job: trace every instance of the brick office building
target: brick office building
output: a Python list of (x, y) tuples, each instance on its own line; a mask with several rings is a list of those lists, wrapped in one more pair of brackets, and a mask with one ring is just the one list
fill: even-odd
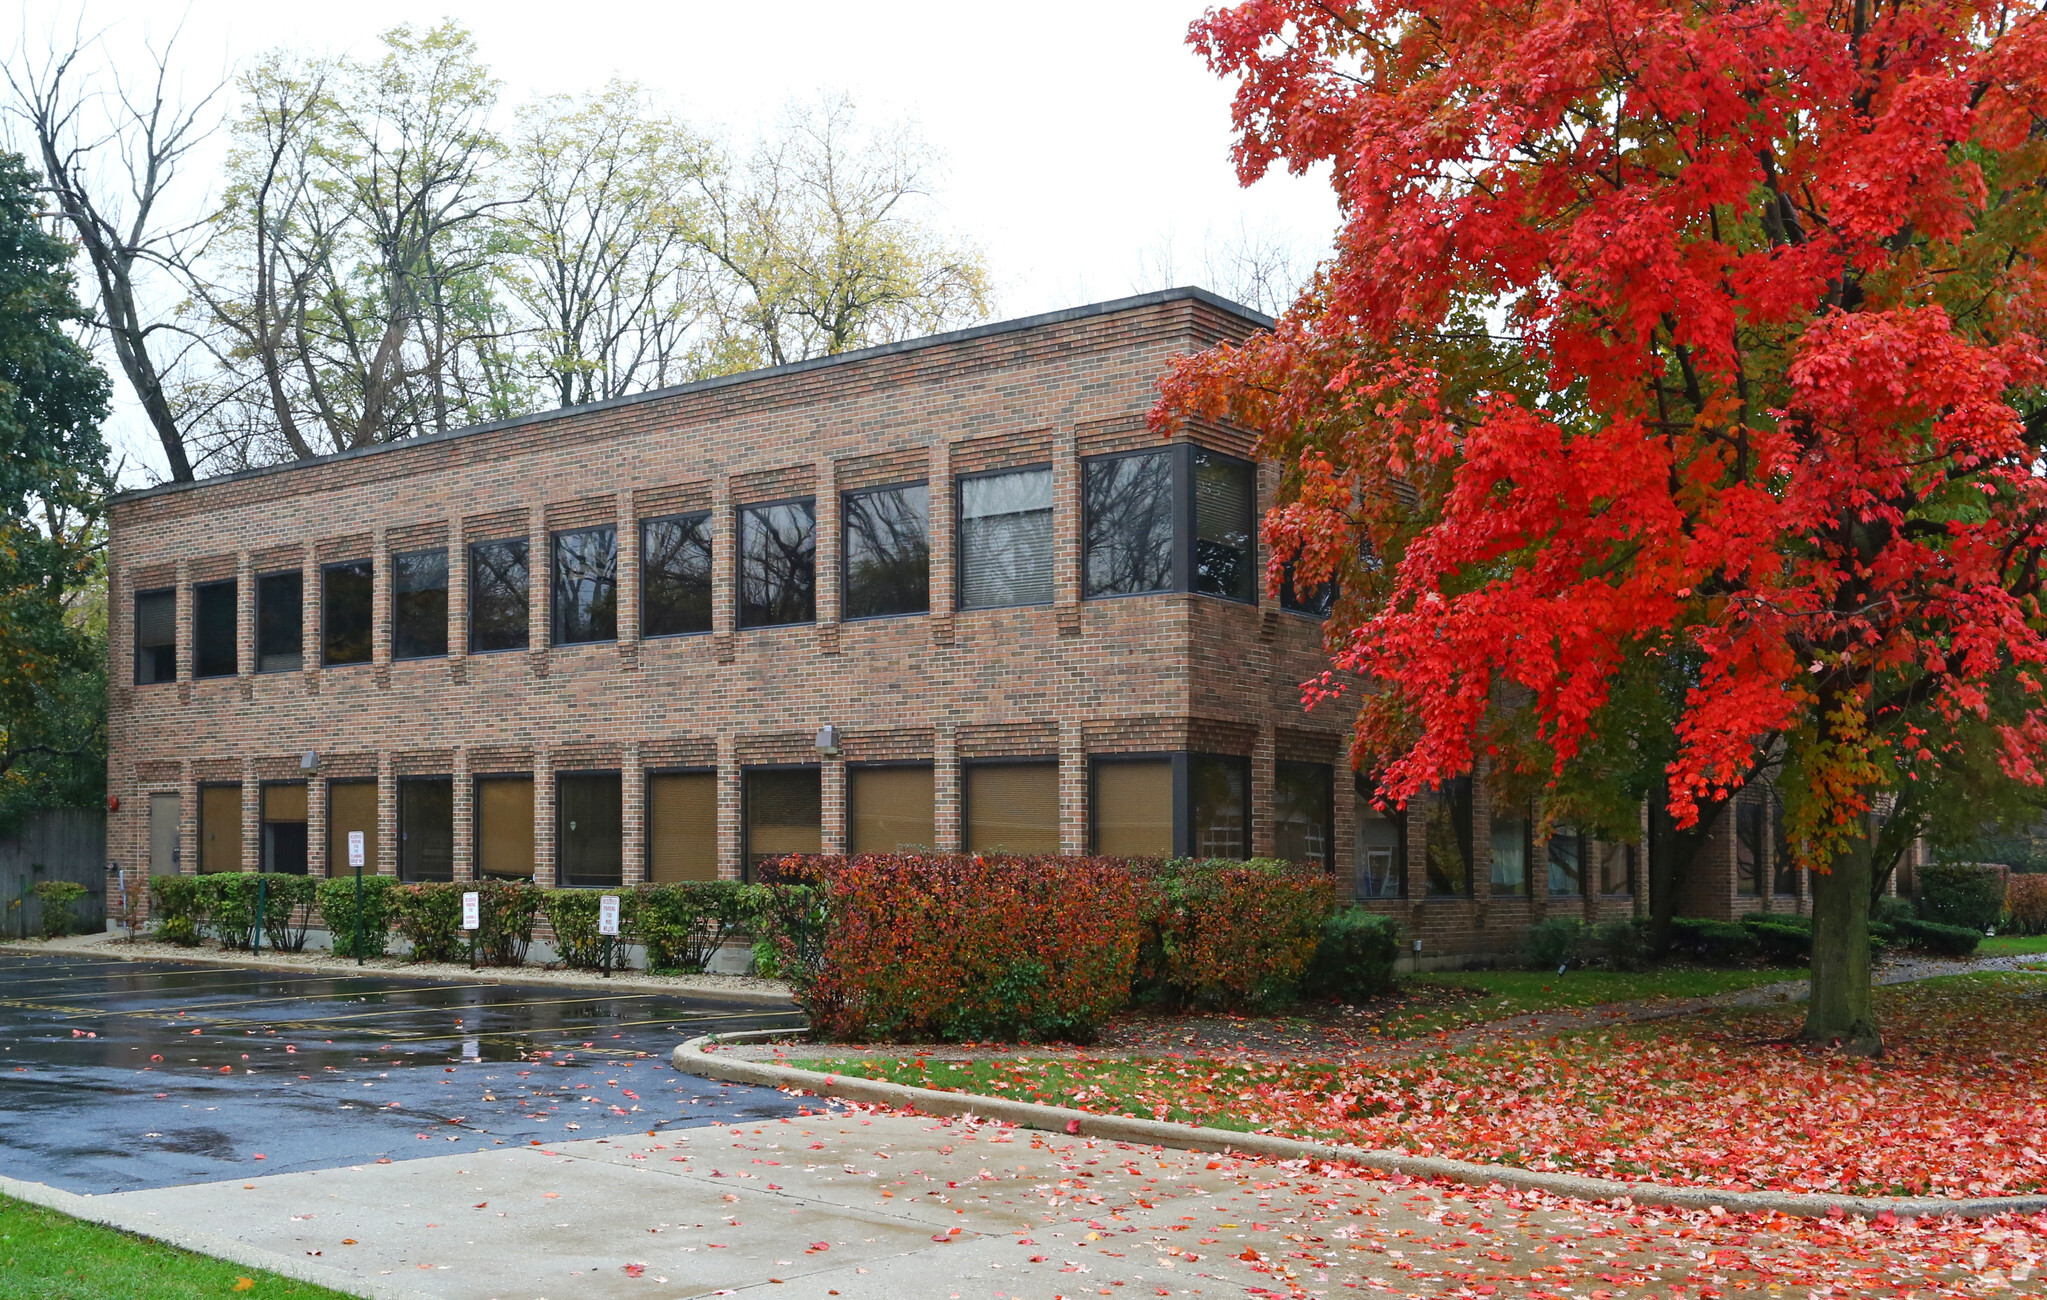
[(1501, 951), (1541, 915), (1623, 915), (1638, 909), (1636, 853), (1562, 834), (1537, 846), (1528, 814), (1491, 809), (1482, 782), (1464, 782), (1390, 820), (1357, 798), (1344, 760), (1347, 710), (1302, 711), (1296, 685), (1324, 665), (1315, 603), (1266, 596), (1254, 520), (1277, 480), (1238, 431), (1201, 426), (1167, 446), (1143, 427), (1168, 358), (1267, 324), (1243, 308), (1192, 289), (1158, 293), (116, 498), (111, 514), (110, 858), (156, 871), (344, 871), (347, 832), (363, 833), (371, 870), (417, 880), (529, 875), (541, 884), (597, 886), (744, 874), (763, 854), (921, 847), (1136, 854), (1277, 855), (1325, 861), (1370, 906), (1400, 913), (1435, 955)]

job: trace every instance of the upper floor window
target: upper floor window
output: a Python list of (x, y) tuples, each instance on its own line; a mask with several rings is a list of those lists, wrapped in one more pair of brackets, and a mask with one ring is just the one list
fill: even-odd
[(1164, 448), (1143, 453), (1096, 457), (1083, 463), (1084, 595), (1091, 597), (1165, 591), (1174, 588), (1175, 544), (1173, 451)]
[(1053, 597), (1052, 475), (1049, 466), (964, 477), (959, 482), (959, 587), (961, 608), (979, 608), (1050, 603)]
[(1334, 607), (1337, 591), (1335, 581), (1328, 580), (1303, 588), (1295, 583), (1295, 561), (1289, 560), (1284, 563), (1280, 599), (1281, 607), (1287, 611), (1325, 619)]
[(646, 520), (641, 523), (641, 581), (642, 635), (651, 637), (712, 631), (712, 550), (711, 517), (707, 512), (687, 515)]
[(172, 589), (137, 593), (135, 597), (135, 683), (142, 684), (173, 681), (177, 671), (176, 644), (176, 594)]
[(1255, 465), (1196, 447), (1192, 454), (1194, 531), (1192, 588), (1196, 591), (1246, 602), (1255, 601), (1255, 514), (1256, 492)]
[(928, 488), (919, 483), (845, 493), (842, 503), (843, 538), (842, 551), (843, 579), (842, 618), (853, 619), (929, 612), (929, 562)]
[(470, 547), (469, 651), (473, 653), (525, 649), (528, 645), (529, 587), (528, 541), (523, 537), (475, 544)]
[(740, 512), (739, 624), (742, 628), (807, 623), (815, 620), (815, 502), (806, 499), (744, 508)]
[(200, 585), (195, 588), (195, 675), (199, 677), (232, 676), (238, 672), (238, 621), (236, 580), (228, 580)]
[(552, 639), (558, 644), (616, 640), (617, 633), (617, 528), (606, 526), (556, 534), (552, 542)]
[(329, 665), (365, 663), (372, 659), (372, 632), (374, 597), (374, 575), (371, 560), (354, 560), (325, 565), (322, 571), (322, 627), (323, 661)]
[(448, 563), (445, 549), (393, 555), (393, 657), (399, 659), (439, 656), (448, 654)]
[(302, 614), (303, 580), (301, 571), (291, 570), (260, 575), (257, 580), (257, 671), (262, 672), (294, 671), (302, 667), (303, 629)]

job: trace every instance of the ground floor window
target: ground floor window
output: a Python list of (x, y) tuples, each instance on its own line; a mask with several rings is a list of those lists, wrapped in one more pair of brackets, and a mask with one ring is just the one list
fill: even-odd
[(476, 779), (474, 809), (475, 835), (474, 871), (479, 878), (531, 879), (535, 871), (534, 795), (531, 775), (488, 775)]
[(452, 777), (406, 777), (398, 782), (399, 876), (406, 881), (447, 881), (453, 879), (453, 802)]
[(930, 852), (936, 844), (934, 768), (929, 763), (850, 768), (848, 773), (849, 817), (849, 851), (855, 854), (884, 854), (904, 852)]
[(1772, 840), (1772, 891), (1776, 896), (1795, 898), (1799, 892), (1798, 870), (1787, 831), (1787, 822), (1782, 805), (1778, 802), (1773, 809), (1774, 834)]
[(1355, 802), (1356, 824), (1355, 895), (1361, 899), (1391, 899), (1405, 897), (1407, 893), (1407, 813), (1404, 808), (1381, 810), (1372, 805), (1367, 781), (1360, 777)]
[(1058, 766), (1055, 760), (973, 762), (964, 771), (966, 850), (973, 853), (1054, 854), (1060, 852)]
[(1189, 832), (1188, 853), (1197, 858), (1245, 859), (1250, 855), (1251, 823), (1249, 808), (1249, 761), (1241, 757), (1197, 754), (1189, 755)]
[(1279, 761), (1275, 766), (1274, 787), (1274, 850), (1277, 857), (1298, 863), (1331, 867), (1334, 837), (1332, 788), (1333, 774), (1329, 764)]
[(1091, 807), (1093, 852), (1101, 855), (1123, 857), (1171, 857), (1175, 851), (1175, 817), (1174, 762), (1170, 756), (1122, 757), (1098, 757), (1092, 762)]
[(303, 782), (265, 785), (262, 790), (262, 810), (260, 860), (262, 870), (304, 875), (308, 869), (308, 788)]
[(356, 869), (351, 859), (351, 835), (362, 836), (363, 857), (362, 872), (366, 875), (376, 875), (379, 866), (378, 807), (377, 785), (374, 780), (331, 781), (328, 786), (328, 872), (330, 876), (353, 875)]
[(1757, 896), (1761, 894), (1764, 829), (1763, 806), (1753, 803), (1741, 803), (1736, 806), (1734, 819), (1736, 835), (1736, 893), (1743, 896)]
[(1425, 841), (1428, 894), (1432, 897), (1462, 897), (1471, 895), (1474, 829), (1473, 782), (1467, 775), (1447, 781), (1428, 797)]
[(622, 777), (618, 772), (566, 773), (557, 776), (556, 792), (558, 882), (567, 887), (619, 887), (622, 883), (623, 852)]
[(200, 857), (198, 869), (201, 873), (241, 871), (242, 829), (242, 787), (238, 784), (203, 785), (200, 790)]
[(1624, 841), (1602, 845), (1600, 876), (1600, 889), (1602, 894), (1612, 896), (1632, 895), (1635, 891), (1635, 873), (1637, 861), (1637, 846)]
[(717, 833), (717, 777), (714, 771), (654, 772), (647, 776), (647, 875), (652, 883), (715, 880), (718, 876)]
[(743, 771), (744, 857), (750, 878), (764, 860), (789, 855), (818, 854), (822, 849), (822, 805), (820, 769), (814, 766), (785, 768), (750, 768)]
[(1490, 889), (1495, 897), (1526, 897), (1530, 892), (1528, 865), (1531, 857), (1531, 819), (1527, 808), (1507, 808), (1495, 809), (1490, 826)]
[(1552, 831), (1548, 844), (1548, 893), (1554, 896), (1582, 896), (1584, 892), (1584, 865), (1587, 858), (1585, 837), (1572, 826), (1556, 826)]

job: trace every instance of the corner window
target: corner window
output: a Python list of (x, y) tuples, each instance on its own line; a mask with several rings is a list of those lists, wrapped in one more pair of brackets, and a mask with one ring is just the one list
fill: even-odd
[(393, 555), (393, 658), (400, 659), (445, 656), (448, 652), (448, 563), (445, 549)]
[(470, 571), (469, 592), (469, 652), (476, 653), (526, 649), (529, 642), (529, 566), (528, 543), (524, 537), (494, 542), (476, 543), (469, 548)]
[(1552, 896), (1582, 896), (1584, 892), (1584, 869), (1587, 845), (1586, 838), (1574, 828), (1567, 826), (1554, 827), (1548, 843), (1548, 858), (1549, 868), (1548, 891)]
[(1378, 809), (1371, 804), (1371, 791), (1361, 781), (1356, 792), (1356, 863), (1355, 896), (1360, 899), (1396, 899), (1407, 896), (1407, 814), (1405, 809)]
[(1296, 561), (1288, 560), (1283, 563), (1280, 603), (1283, 610), (1320, 619), (1326, 619), (1333, 609), (1337, 593), (1336, 583), (1328, 579), (1305, 589), (1297, 587), (1294, 574)]
[(641, 523), (641, 577), (642, 637), (652, 637), (710, 632), (712, 628), (712, 550), (711, 517), (708, 512), (646, 520)]
[(1189, 756), (1189, 821), (1188, 852), (1195, 858), (1246, 859), (1249, 855), (1251, 825), (1249, 811), (1249, 764), (1247, 758), (1197, 754)]
[(282, 783), (262, 786), (260, 870), (303, 875), (308, 872), (308, 786), (302, 783)]
[(1112, 757), (1093, 760), (1090, 804), (1093, 852), (1103, 855), (1121, 857), (1171, 857), (1174, 852), (1175, 830), (1174, 763), (1170, 757)]
[(1297, 863), (1331, 866), (1333, 837), (1332, 767), (1324, 763), (1280, 762), (1275, 765), (1274, 808), (1275, 856)]
[(1494, 813), (1491, 822), (1490, 845), (1491, 867), (1491, 893), (1495, 896), (1527, 896), (1530, 892), (1529, 866), (1531, 838), (1531, 824), (1526, 810), (1503, 808)]
[(622, 783), (620, 773), (566, 773), (557, 777), (556, 812), (559, 879), (566, 887), (620, 887), (623, 861)]
[(714, 771), (649, 773), (646, 779), (646, 818), (647, 879), (653, 883), (718, 879), (717, 777)]
[(398, 782), (399, 877), (405, 881), (447, 881), (453, 879), (453, 815), (452, 778), (446, 777), (407, 777)]
[(322, 571), (322, 619), (323, 663), (331, 666), (371, 662), (374, 595), (374, 575), (371, 560), (355, 560), (325, 565)]
[(1053, 600), (1053, 539), (1052, 478), (1049, 466), (971, 476), (959, 479), (959, 602), (962, 609), (1048, 604)]
[(476, 778), (474, 789), (474, 871), (479, 879), (531, 879), (534, 873), (534, 802), (533, 781), (530, 775), (493, 775)]
[(1193, 451), (1193, 504), (1194, 522), (1192, 587), (1195, 591), (1245, 602), (1256, 601), (1254, 537), (1256, 494), (1255, 466), (1251, 463), (1198, 448)]
[(199, 677), (234, 676), (238, 671), (238, 621), (236, 581), (229, 580), (199, 585), (194, 591), (195, 675)]
[(1428, 893), (1430, 897), (1443, 898), (1468, 896), (1472, 893), (1473, 827), (1473, 783), (1469, 775), (1445, 781), (1429, 799), (1425, 832), (1425, 847)]
[(617, 528), (608, 526), (555, 534), (552, 540), (552, 641), (557, 644), (614, 641), (617, 636)]
[(930, 609), (928, 487), (920, 483), (845, 493), (842, 502), (842, 618), (852, 619), (924, 613)]
[(743, 628), (809, 623), (815, 620), (815, 503), (805, 500), (749, 507), (740, 510), (739, 626)]
[(177, 673), (176, 642), (176, 595), (173, 589), (136, 593), (134, 618), (135, 660), (134, 679), (137, 685), (174, 681)]
[(1060, 851), (1058, 765), (1054, 760), (972, 762), (964, 771), (967, 852), (1024, 855), (1056, 854)]
[(750, 879), (764, 861), (791, 855), (813, 855), (822, 851), (821, 771), (815, 767), (792, 768), (756, 768), (743, 770), (745, 859)]
[(927, 763), (853, 768), (849, 770), (849, 849), (854, 854), (914, 852), (930, 852), (935, 845), (935, 801), (934, 768)]
[(1083, 589), (1087, 598), (1166, 591), (1174, 587), (1174, 456), (1169, 449), (1093, 458), (1083, 461)]
[(303, 577), (299, 570), (262, 574), (257, 580), (257, 672), (296, 671), (302, 667), (303, 625), (302, 619)]

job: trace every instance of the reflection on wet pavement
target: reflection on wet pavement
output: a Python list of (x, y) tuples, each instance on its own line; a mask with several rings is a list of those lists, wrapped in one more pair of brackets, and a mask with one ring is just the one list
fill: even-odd
[(100, 1193), (435, 1155), (794, 1113), (796, 1103), (771, 1089), (721, 1084), (670, 1070), (665, 1056), (681, 1037), (798, 1022), (799, 1014), (739, 999), (363, 976), (321, 976), (172, 962), (136, 962), (82, 955), (0, 954), (0, 1173), (80, 1192)]

